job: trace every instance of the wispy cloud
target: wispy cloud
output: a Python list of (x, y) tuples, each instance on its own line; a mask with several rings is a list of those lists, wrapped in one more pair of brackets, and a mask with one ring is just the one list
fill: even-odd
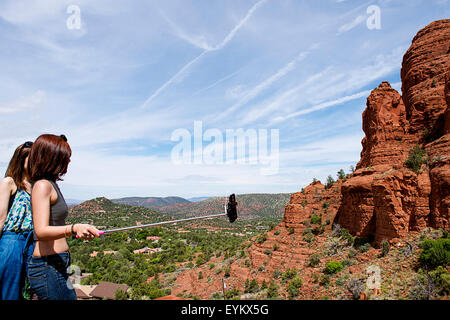
[(219, 115), (214, 117), (217, 121), (224, 118), (256, 97), (262, 92), (268, 88), (277, 81), (296, 68), (297, 64), (301, 61), (306, 58), (309, 52), (302, 52), (295, 57), (295, 58), (285, 65), (275, 73), (254, 87), (243, 94), (241, 98), (234, 104), (229, 108)]
[(18, 99), (12, 102), (6, 103), (0, 103), (0, 114), (8, 114), (21, 112), (25, 111), (29, 111), (43, 105), (46, 95), (44, 91), (39, 90), (29, 96), (25, 96)]
[(357, 26), (366, 20), (366, 16), (361, 14), (362, 15), (358, 15), (355, 19), (350, 22), (343, 25), (338, 28), (338, 32), (337, 33), (338, 35), (349, 31)]
[(309, 114), (309, 113), (328, 108), (334, 106), (342, 104), (346, 102), (364, 97), (366, 97), (370, 94), (371, 90), (366, 90), (354, 94), (329, 101), (318, 104), (284, 116), (279, 116), (274, 118), (270, 123), (272, 125), (282, 122), (301, 115)]
[(154, 92), (141, 106), (141, 108), (147, 107), (154, 98), (155, 98), (169, 86), (173, 83), (187, 70), (193, 65), (197, 62), (205, 55), (210, 52), (219, 50), (226, 46), (234, 37), (239, 30), (244, 26), (251, 17), (256, 10), (268, 0), (260, 0), (250, 8), (245, 17), (241, 19), (222, 41), (217, 45), (213, 47), (207, 44), (202, 40), (201, 44), (197, 39), (203, 39), (202, 37), (198, 38), (193, 38), (192, 36), (188, 36), (182, 31), (178, 28), (175, 29), (180, 31), (179, 36), (191, 43), (193, 43), (203, 48), (205, 50), (199, 55), (190, 61), (186, 64), (173, 76)]

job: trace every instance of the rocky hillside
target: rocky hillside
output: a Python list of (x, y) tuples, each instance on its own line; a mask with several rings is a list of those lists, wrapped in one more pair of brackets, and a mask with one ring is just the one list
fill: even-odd
[(149, 208), (121, 204), (117, 204), (106, 198), (101, 197), (87, 201), (86, 201), (69, 209), (68, 223), (87, 223), (95, 225), (100, 229), (129, 226), (140, 224), (151, 223), (161, 221), (170, 220), (171, 218)]
[[(414, 298), (414, 292), (409, 290), (422, 282), (416, 273), (419, 247), (422, 240), (428, 237), (436, 238), (445, 230), (449, 231), (450, 175), (450, 20), (441, 20), (432, 23), (418, 33), (404, 56), (401, 73), (403, 97), (386, 81), (373, 90), (367, 100), (367, 106), (362, 116), (365, 135), (361, 157), (355, 171), (326, 188), (320, 181), (315, 181), (301, 192), (292, 194), (286, 207), (282, 223), (271, 230), (252, 240), (241, 256), (235, 259), (212, 261), (224, 266), (224, 273), (210, 273), (207, 268), (193, 269), (179, 275), (174, 286), (175, 294), (187, 292), (208, 300), (222, 290), (220, 278), (227, 278), (228, 287), (245, 293), (245, 280), (255, 280), (259, 287), (271, 283), (264, 296), (270, 297), (269, 292), (279, 291), (279, 296), (287, 298), (289, 292), (299, 292), (298, 298), (308, 299), (329, 298), (363, 298), (372, 293), (381, 298), (393, 299)], [(382, 269), (382, 292), (362, 290), (368, 276), (367, 271), (372, 264)], [(327, 263), (336, 261), (342, 264), (343, 270), (340, 277), (323, 272)], [(200, 269), (207, 281), (204, 285), (196, 278)], [(389, 253), (379, 247), (381, 243), (392, 248)], [(293, 268), (303, 281), (294, 280)], [(429, 227), (442, 230), (434, 234)]]

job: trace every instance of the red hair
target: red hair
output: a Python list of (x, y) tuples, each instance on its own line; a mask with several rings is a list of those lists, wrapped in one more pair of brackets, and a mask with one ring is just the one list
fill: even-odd
[(71, 149), (64, 134), (60, 136), (49, 134), (43, 134), (36, 139), (31, 149), (28, 165), (29, 167), (30, 177), (33, 182), (43, 179), (45, 179), (53, 181), (62, 180), (61, 178), (67, 171), (71, 155)]

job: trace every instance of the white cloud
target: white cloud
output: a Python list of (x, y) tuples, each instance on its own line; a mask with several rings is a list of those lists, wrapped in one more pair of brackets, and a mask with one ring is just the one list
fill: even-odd
[[(256, 97), (262, 92), (267, 89), (273, 84), (277, 81), (296, 68), (298, 62), (299, 62), (306, 58), (309, 52), (302, 52), (295, 57), (295, 58), (285, 65), (274, 74), (269, 77), (251, 89), (244, 93), (240, 90), (239, 94), (240, 98), (236, 103), (219, 115), (214, 117), (216, 120), (221, 119), (233, 112), (250, 101)], [(242, 85), (238, 86), (241, 89)]]
[(347, 96), (341, 97), (337, 99), (329, 101), (324, 102), (290, 114), (283, 116), (276, 117), (269, 123), (272, 125), (285, 121), (298, 116), (303, 115), (320, 110), (334, 106), (339, 105), (346, 102), (364, 97), (366, 97), (370, 94), (371, 90), (364, 91)]
[(23, 96), (12, 102), (6, 103), (0, 103), (0, 114), (5, 114), (16, 113), (20, 112), (27, 111), (37, 108), (43, 105), (47, 94), (43, 91), (39, 90), (34, 93), (28, 96)]
[(338, 28), (338, 33), (336, 34), (341, 34), (349, 31), (357, 26), (367, 19), (365, 15), (358, 15), (355, 19), (350, 22), (345, 24)]
[[(245, 17), (238, 22), (235, 26), (223, 40), (217, 45), (213, 47), (207, 45), (203, 42), (201, 45), (204, 47), (204, 51), (199, 55), (195, 58), (190, 61), (186, 64), (173, 76), (155, 91), (141, 106), (142, 109), (148, 106), (148, 104), (170, 85), (178, 80), (182, 75), (185, 72), (193, 65), (200, 60), (203, 56), (209, 52), (216, 51), (221, 49), (227, 45), (234, 37), (239, 30), (244, 26), (258, 8), (268, 0), (260, 0), (250, 8)], [(188, 36), (183, 32), (184, 38), (189, 41), (187, 42), (194, 43), (194, 38)], [(198, 36), (195, 41), (196, 45), (200, 45), (198, 41)]]

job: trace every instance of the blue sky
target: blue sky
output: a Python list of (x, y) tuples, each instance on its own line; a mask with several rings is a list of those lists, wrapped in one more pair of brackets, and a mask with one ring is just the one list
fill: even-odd
[[(101, 196), (112, 198), (126, 196), (163, 196), (176, 195), (185, 197), (223, 195), (230, 193), (297, 192), (315, 177), (323, 181), (341, 168), (348, 172), (350, 165), (356, 165), (361, 151), (362, 128), (361, 116), (368, 93), (385, 79), (400, 91), (401, 60), (415, 34), (432, 21), (450, 17), (449, 0), (376, 1), (224, 0), (107, 1), (45, 0), (40, 1), (2, 0), (0, 7), (0, 174), (4, 173), (15, 146), (27, 140), (33, 140), (42, 133), (66, 134), (73, 151), (72, 163), (62, 185), (66, 198), (85, 199)], [(224, 133), (228, 129), (279, 129), (279, 170), (275, 175), (261, 175), (261, 164), (174, 164), (170, 154), (176, 143), (170, 139), (174, 130), (182, 128), (193, 132), (194, 121), (202, 121), (204, 129), (216, 129)], [(72, 15), (66, 11), (71, 4), (80, 7), (81, 29), (67, 29), (66, 21)], [(370, 15), (366, 10), (372, 4), (380, 9), (381, 29), (369, 29), (366, 22)]]

